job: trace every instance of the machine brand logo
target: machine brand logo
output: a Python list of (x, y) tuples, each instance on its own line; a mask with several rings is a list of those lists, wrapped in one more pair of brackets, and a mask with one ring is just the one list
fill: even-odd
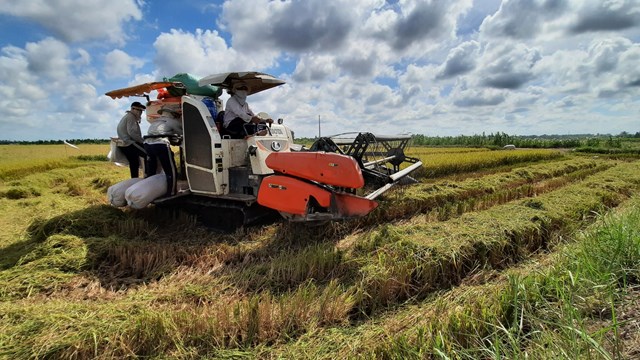
[(271, 145), (271, 148), (276, 152), (281, 150), (282, 149), (282, 145), (277, 141), (273, 141)]
[(279, 184), (269, 183), (268, 182), (268, 186), (271, 188), (273, 188), (281, 190), (285, 190), (288, 189), (284, 186)]

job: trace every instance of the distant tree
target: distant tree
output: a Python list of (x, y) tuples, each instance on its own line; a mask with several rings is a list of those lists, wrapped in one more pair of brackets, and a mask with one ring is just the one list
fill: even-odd
[(586, 140), (586, 146), (593, 147), (598, 147), (600, 144), (600, 139), (596, 138), (597, 137), (593, 137)]
[(614, 138), (613, 136), (609, 136), (608, 140), (606, 142), (606, 146), (612, 148), (620, 148), (622, 145), (621, 139), (619, 138)]

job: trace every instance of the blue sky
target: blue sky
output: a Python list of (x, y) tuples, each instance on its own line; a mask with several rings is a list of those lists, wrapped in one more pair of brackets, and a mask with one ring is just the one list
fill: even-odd
[(640, 0), (591, 1), (587, 0), (323, 0), (287, 1), (247, 0), (220, 1), (64, 0), (0, 0), (0, 125), (0, 140), (107, 138), (115, 135), (115, 126), (133, 99), (111, 100), (104, 92), (185, 72), (202, 77), (219, 72), (250, 70), (266, 72), (288, 81), (286, 85), (249, 97), (254, 112), (266, 111), (274, 118), (282, 118), (299, 136), (312, 137), (318, 134), (318, 116), (322, 119), (322, 135), (353, 131), (370, 131), (382, 134), (410, 133), (441, 136), (498, 132), (521, 135), (640, 132), (640, 99)]

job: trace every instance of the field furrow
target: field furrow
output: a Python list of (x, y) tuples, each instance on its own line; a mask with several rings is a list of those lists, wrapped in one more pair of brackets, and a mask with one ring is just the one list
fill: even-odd
[(433, 220), (445, 220), (453, 216), (458, 216), (466, 212), (481, 210), (522, 198), (536, 196), (559, 188), (610, 168), (614, 163), (590, 159), (574, 159), (515, 168), (507, 172), (497, 173), (477, 178), (472, 178), (461, 181), (443, 180), (427, 183), (421, 183), (402, 188), (391, 194), (387, 198), (377, 210), (368, 217), (359, 221), (358, 226), (368, 225), (373, 226), (380, 223), (400, 221), (422, 214)]

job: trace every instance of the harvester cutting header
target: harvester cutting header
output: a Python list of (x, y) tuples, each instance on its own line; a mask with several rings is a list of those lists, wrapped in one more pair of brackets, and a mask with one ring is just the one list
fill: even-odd
[[(206, 222), (233, 224), (237, 226), (250, 223), (264, 215), (276, 213), (291, 221), (335, 220), (367, 215), (378, 206), (376, 198), (421, 166), (421, 162), (403, 153), (410, 140), (410, 135), (394, 136), (381, 136), (366, 132), (319, 138), (309, 149), (294, 143), (293, 132), (280, 120), (272, 124), (262, 124), (239, 140), (228, 135), (221, 123), (224, 114), (219, 97), (209, 97), (191, 93), (189, 86), (177, 81), (166, 81), (138, 85), (105, 93), (111, 97), (143, 96), (147, 98), (149, 121), (153, 121), (156, 107), (172, 104), (180, 109), (183, 129), (183, 137), (166, 134), (179, 149), (178, 176), (178, 191), (175, 196), (152, 199), (157, 206), (181, 207), (196, 213)], [(286, 83), (270, 75), (258, 72), (230, 72), (212, 75), (199, 79), (197, 86), (213, 86), (223, 89), (232, 89), (237, 82), (248, 84), (252, 94)], [(149, 102), (149, 93), (155, 90), (171, 95)], [(141, 187), (146, 179), (133, 186)]]

